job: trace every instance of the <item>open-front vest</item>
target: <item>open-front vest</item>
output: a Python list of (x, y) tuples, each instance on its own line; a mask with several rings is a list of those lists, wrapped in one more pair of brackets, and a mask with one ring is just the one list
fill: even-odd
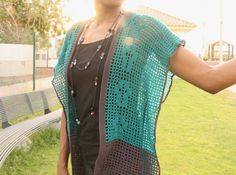
[[(113, 38), (111, 45), (104, 67), (99, 102), (99, 127), (100, 141), (99, 154), (96, 162), (94, 175), (156, 175), (160, 174), (160, 169), (158, 161), (156, 146), (156, 126), (161, 104), (165, 99), (169, 91), (172, 81), (173, 73), (169, 71), (169, 60), (179, 46), (185, 44), (163, 24), (155, 18), (148, 16), (130, 12), (126, 12), (122, 22)], [(79, 155), (78, 138), (78, 125), (76, 122), (76, 112), (75, 103), (71, 93), (72, 89), (68, 85), (68, 71), (73, 53), (80, 34), (83, 29), (85, 22), (80, 22), (74, 26), (67, 32), (58, 62), (54, 69), (54, 75), (52, 83), (63, 107), (66, 118), (66, 128), (71, 156), (72, 169), (73, 175), (80, 175)]]

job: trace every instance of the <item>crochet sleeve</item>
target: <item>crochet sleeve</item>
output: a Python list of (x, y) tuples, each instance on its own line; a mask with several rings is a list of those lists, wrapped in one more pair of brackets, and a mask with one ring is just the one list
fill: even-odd
[(148, 42), (156, 57), (160, 62), (161, 65), (168, 69), (169, 67), (169, 60), (174, 53), (175, 53), (177, 49), (180, 45), (184, 46), (185, 45), (185, 41), (180, 39), (177, 35), (170, 30), (167, 26), (155, 18), (150, 16), (149, 15), (148, 23), (149, 37)]
[(161, 71), (165, 72), (165, 80), (164, 95), (162, 101), (163, 102), (164, 102), (170, 90), (172, 84), (174, 73), (169, 70), (169, 62), (170, 58), (174, 55), (180, 45), (184, 46), (185, 45), (185, 41), (180, 39), (177, 35), (172, 32), (169, 28), (158, 20), (153, 17), (148, 16), (146, 20), (147, 20), (147, 29), (149, 29), (144, 31), (148, 32), (146, 42), (150, 52), (152, 58), (155, 59), (155, 65), (157, 66), (154, 68), (159, 70), (157, 71)]

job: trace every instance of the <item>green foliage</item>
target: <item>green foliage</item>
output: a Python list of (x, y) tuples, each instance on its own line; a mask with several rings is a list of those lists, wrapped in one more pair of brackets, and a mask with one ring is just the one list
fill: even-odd
[(41, 43), (47, 43), (43, 44), (42, 48), (48, 46), (48, 38), (57, 36), (63, 34), (65, 31), (64, 27), (64, 23), (69, 19), (62, 16), (62, 9), (61, 0), (0, 0), (0, 42), (10, 43), (14, 42), (15, 43), (32, 43), (32, 32), (37, 32), (42, 41)]

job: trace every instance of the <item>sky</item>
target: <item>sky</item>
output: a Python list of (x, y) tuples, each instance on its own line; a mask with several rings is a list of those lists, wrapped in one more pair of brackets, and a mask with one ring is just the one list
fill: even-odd
[[(186, 20), (190, 22), (195, 23), (198, 27), (192, 32), (192, 36), (189, 38), (189, 43), (198, 50), (202, 47), (202, 43), (210, 43), (216, 41), (220, 39), (220, 15), (222, 9), (223, 29), (223, 39), (230, 43), (234, 44), (236, 47), (236, 21), (233, 17), (235, 10), (236, 0), (222, 0), (222, 4), (219, 0), (159, 0), (126, 0), (125, 4), (125, 8), (132, 9), (139, 5), (144, 5), (152, 7), (169, 14)], [(72, 17), (73, 21), (72, 23), (95, 15), (93, 3), (94, 0), (69, 0), (69, 3), (65, 6), (64, 10), (64, 14), (68, 16)]]
[(223, 26), (223, 33), (224, 39), (235, 44), (236, 44), (236, 21), (233, 16), (235, 13), (235, 7), (236, 3), (235, 0), (222, 0), (222, 6), (219, 0), (176, 0), (146, 0), (147, 4), (160, 10), (187, 20), (196, 24), (205, 30), (204, 32), (206, 36), (210, 40), (214, 40), (219, 38), (220, 32), (219, 28), (220, 24), (220, 6), (222, 10)]

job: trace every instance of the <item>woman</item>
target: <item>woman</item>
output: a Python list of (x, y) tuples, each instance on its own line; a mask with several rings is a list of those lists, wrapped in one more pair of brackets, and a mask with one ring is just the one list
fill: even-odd
[(52, 82), (63, 107), (60, 137), (60, 152), (58, 162), (58, 175), (68, 175), (68, 158), (71, 154), (72, 169), (73, 175), (159, 175), (160, 171), (155, 145), (155, 128), (161, 104), (165, 99), (169, 91), (174, 74), (196, 86), (210, 93), (214, 94), (236, 83), (236, 60), (234, 59), (220, 66), (210, 67), (189, 51), (183, 47), (184, 43), (164, 25), (152, 17), (124, 11), (120, 8), (124, 0), (95, 0), (96, 18), (76, 24), (67, 33), (59, 59), (54, 71), (54, 77)]

